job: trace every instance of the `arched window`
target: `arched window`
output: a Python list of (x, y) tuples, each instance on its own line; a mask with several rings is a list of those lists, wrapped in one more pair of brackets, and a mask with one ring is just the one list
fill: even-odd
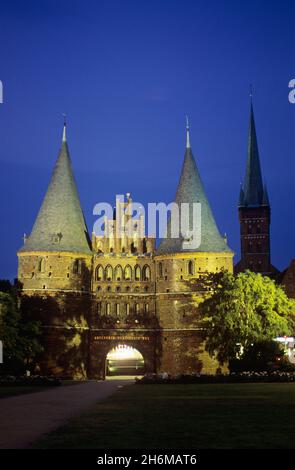
[(128, 304), (130, 303), (126, 304), (126, 315), (129, 316), (130, 314), (130, 304)]
[(140, 280), (141, 276), (141, 271), (139, 266), (137, 264), (135, 267), (134, 273), (135, 271), (135, 280), (138, 281)]
[(194, 273), (194, 264), (192, 260), (191, 259), (188, 263), (188, 273), (189, 275), (193, 275)]
[(140, 304), (137, 303), (135, 306), (136, 315), (137, 314), (139, 314), (140, 310)]
[(143, 268), (142, 274), (143, 276), (143, 280), (145, 281), (149, 281), (151, 277), (151, 271), (149, 266), (147, 265), (146, 264)]
[(109, 264), (105, 269), (105, 279), (109, 281), (111, 281), (113, 277), (113, 270), (111, 266)]
[(117, 265), (115, 269), (115, 280), (120, 281), (123, 277), (123, 271), (121, 266), (119, 265)]
[(81, 274), (81, 268), (82, 264), (80, 259), (76, 259), (75, 261), (74, 259), (73, 266), (73, 274)]
[(96, 281), (99, 281), (103, 279), (103, 267), (100, 265), (99, 265), (96, 267), (95, 276)]
[(131, 280), (132, 278), (132, 271), (130, 265), (127, 265), (125, 268), (124, 272), (124, 276), (125, 280)]
[(158, 266), (159, 276), (161, 279), (163, 276), (163, 266), (162, 262), (159, 262)]
[(97, 305), (97, 313), (100, 315), (102, 312), (102, 306), (101, 302), (98, 302)]
[(38, 267), (38, 271), (40, 272), (44, 272), (45, 270), (45, 260), (46, 259), (42, 258), (40, 260), (39, 258)]
[(111, 314), (111, 305), (112, 304), (108, 303), (106, 305), (106, 314), (109, 315)]
[(120, 305), (118, 302), (116, 305), (116, 315), (120, 315)]
[(149, 304), (145, 304), (145, 313), (148, 314), (149, 310)]

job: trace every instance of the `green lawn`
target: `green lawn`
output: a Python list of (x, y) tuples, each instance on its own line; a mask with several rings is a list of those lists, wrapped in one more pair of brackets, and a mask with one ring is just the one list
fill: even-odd
[(34, 448), (180, 448), (295, 448), (295, 384), (221, 384), (199, 385), (133, 385), (125, 387), (78, 418), (73, 419), (67, 424), (36, 443)]

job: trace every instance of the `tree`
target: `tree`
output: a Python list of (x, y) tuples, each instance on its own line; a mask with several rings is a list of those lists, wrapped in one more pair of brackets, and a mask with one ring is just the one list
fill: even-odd
[(282, 288), (276, 285), (274, 281), (267, 277), (247, 271), (236, 276), (226, 272), (214, 274), (209, 274), (207, 278), (203, 280), (203, 288), (212, 292), (212, 295), (207, 297), (201, 305), (201, 313), (207, 333), (206, 349), (211, 355), (215, 355), (218, 359), (222, 363), (239, 356), (253, 344), (258, 342), (272, 340), (278, 336), (287, 335), (294, 331), (295, 302), (287, 297)]
[(10, 293), (0, 292), (0, 337), (3, 344), (3, 360), (4, 362), (1, 368), (5, 370), (9, 369), (13, 361), (16, 365), (16, 363), (20, 362), (21, 358), (19, 338), (19, 329), (18, 327), (20, 319), (20, 315), (16, 307), (15, 301)]
[(39, 340), (41, 334), (39, 322), (31, 318), (29, 314), (24, 315), (22, 307), (22, 298), (20, 295), (20, 285), (16, 283), (12, 285), (6, 281), (0, 281), (0, 308), (0, 338), (3, 343), (3, 363), (0, 370), (4, 373), (20, 373), (27, 369), (32, 369), (34, 365), (34, 359), (42, 350)]

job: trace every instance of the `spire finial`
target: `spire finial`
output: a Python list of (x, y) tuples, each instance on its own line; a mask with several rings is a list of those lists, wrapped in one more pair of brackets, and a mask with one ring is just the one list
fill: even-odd
[(252, 104), (253, 93), (254, 93), (253, 85), (254, 84), (250, 83), (249, 88), (249, 93), (251, 104)]
[(190, 148), (190, 141), (189, 128), (190, 130), (188, 116), (186, 114), (186, 147), (187, 149)]
[(64, 113), (62, 114), (64, 119), (63, 130), (62, 142), (66, 142), (66, 114)]

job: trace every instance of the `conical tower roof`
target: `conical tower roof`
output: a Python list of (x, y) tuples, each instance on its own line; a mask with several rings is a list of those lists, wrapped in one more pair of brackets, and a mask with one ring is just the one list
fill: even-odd
[(254, 116), (253, 106), (251, 101), (250, 115), (247, 158), (246, 173), (243, 186), (243, 192), (244, 196), (242, 201), (240, 198), (239, 206), (245, 206), (256, 207), (262, 205), (268, 197), (264, 192), (260, 161), (258, 148), (257, 139)]
[(20, 252), (42, 251), (59, 252), (91, 253), (89, 236), (81, 206), (73, 173), (71, 163), (66, 137), (66, 127), (64, 124), (62, 143), (58, 158), (52, 175), (51, 180), (30, 236), (26, 239), (25, 243)]
[(187, 124), (187, 142), (185, 156), (180, 178), (176, 194), (175, 201), (181, 210), (181, 203), (189, 203), (190, 224), (189, 225), (190, 231), (193, 227), (192, 223), (193, 207), (193, 203), (201, 203), (201, 213), (200, 222), (201, 234), (201, 244), (196, 248), (187, 248), (185, 241), (185, 237), (181, 233), (178, 238), (171, 237), (171, 218), (168, 222), (167, 227), (167, 238), (163, 238), (160, 244), (156, 254), (159, 255), (171, 253), (194, 252), (231, 252), (225, 240), (220, 234), (218, 229), (206, 195), (202, 181), (191, 149), (189, 135), (189, 129)]

